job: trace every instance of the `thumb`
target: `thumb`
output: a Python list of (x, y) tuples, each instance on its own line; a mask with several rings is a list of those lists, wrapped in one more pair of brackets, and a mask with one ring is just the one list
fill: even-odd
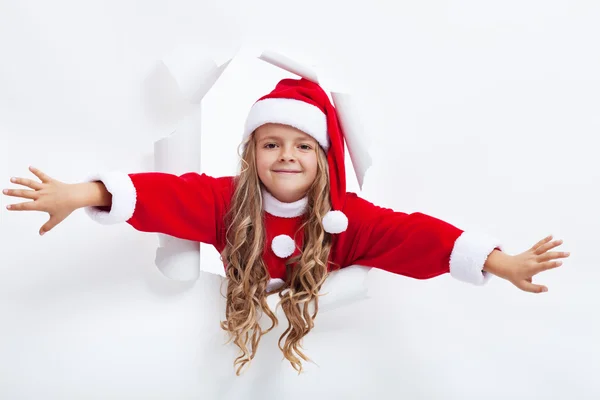
[(548, 290), (546, 286), (533, 284), (528, 278), (527, 280), (521, 281), (520, 284), (515, 285), (522, 290), (533, 293), (538, 293), (547, 292)]
[(62, 220), (55, 216), (51, 215), (49, 220), (41, 227), (39, 232), (40, 236), (43, 235), (49, 231), (61, 222), (61, 221)]

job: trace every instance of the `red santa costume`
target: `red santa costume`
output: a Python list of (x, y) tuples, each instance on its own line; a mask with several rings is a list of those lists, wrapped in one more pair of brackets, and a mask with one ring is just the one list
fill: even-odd
[[(332, 209), (323, 220), (324, 229), (334, 236), (329, 261), (344, 268), (356, 265), (375, 268), (418, 279), (428, 279), (447, 273), (464, 282), (482, 286), (490, 276), (482, 270), (486, 257), (501, 245), (491, 238), (472, 234), (443, 221), (421, 213), (408, 214), (377, 206), (353, 193), (345, 192), (344, 137), (335, 110), (326, 93), (317, 83), (303, 79), (285, 79), (278, 83), (273, 91), (257, 101), (250, 110), (244, 132), (245, 138), (265, 123), (278, 123), (292, 126), (312, 136), (327, 153)], [(214, 177), (190, 172), (179, 176), (155, 172), (129, 174), (111, 172), (99, 175), (92, 180), (101, 180), (112, 195), (112, 206), (108, 208), (87, 208), (88, 215), (102, 224), (126, 222), (139, 231), (156, 232), (213, 245), (220, 254), (226, 243), (226, 228), (223, 221), (230, 204), (234, 188), (234, 177)], [(238, 392), (245, 398), (266, 398), (277, 391), (276, 385), (263, 392), (255, 385), (263, 379), (273, 382), (291, 374), (281, 393), (290, 395), (291, 387), (297, 379), (290, 365), (281, 361), (281, 353), (276, 344), (280, 333), (272, 331), (260, 344), (256, 358), (242, 377), (233, 377), (233, 363), (236, 347), (216, 345), (223, 342), (218, 326), (218, 320), (214, 320), (216, 347), (204, 356), (210, 362), (212, 393), (208, 388), (206, 393), (218, 394), (218, 398), (240, 398)], [(302, 250), (303, 233), (296, 234), (308, 204), (306, 198), (293, 203), (282, 203), (263, 188), (262, 197), (267, 242), (264, 248), (264, 260), (271, 278), (270, 291), (280, 286), (285, 278), (285, 261)], [(322, 358), (307, 351), (322, 368), (334, 367), (340, 375), (339, 357), (332, 355)], [(220, 313), (216, 318), (224, 319), (224, 304), (221, 299), (214, 299), (209, 304)], [(350, 369), (361, 370), (361, 377), (365, 376), (364, 367), (346, 365), (345, 379), (351, 376)], [(277, 312), (281, 327), (287, 325), (283, 313)], [(325, 316), (319, 315), (316, 320), (316, 328)], [(314, 341), (312, 347), (319, 347)]]

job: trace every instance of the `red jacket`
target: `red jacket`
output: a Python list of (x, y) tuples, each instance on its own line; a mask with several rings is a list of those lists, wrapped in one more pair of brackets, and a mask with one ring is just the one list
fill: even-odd
[[(342, 267), (357, 265), (376, 268), (418, 279), (427, 279), (449, 272), (458, 279), (475, 284), (484, 284), (490, 276), (481, 270), (489, 253), (500, 246), (496, 241), (485, 236), (468, 233), (439, 219), (420, 213), (407, 214), (376, 206), (353, 193), (347, 193), (343, 212), (348, 218), (348, 229), (344, 232), (333, 235), (333, 244), (329, 261)], [(156, 172), (127, 174), (113, 172), (95, 177), (89, 180), (101, 180), (113, 196), (112, 207), (104, 209), (91, 207), (86, 210), (93, 219), (104, 224), (126, 222), (139, 231), (162, 233), (185, 239), (213, 245), (220, 254), (226, 244), (224, 216), (230, 205), (234, 187), (233, 177), (211, 177), (204, 174), (188, 173), (180, 176)], [(301, 223), (301, 216), (283, 217), (264, 211), (267, 243), (264, 248), (264, 259), (272, 279), (285, 277), (285, 258), (277, 257), (270, 244), (277, 235), (295, 236), (297, 248), (302, 248), (303, 234), (294, 235)], [(292, 256), (299, 253), (296, 249)]]

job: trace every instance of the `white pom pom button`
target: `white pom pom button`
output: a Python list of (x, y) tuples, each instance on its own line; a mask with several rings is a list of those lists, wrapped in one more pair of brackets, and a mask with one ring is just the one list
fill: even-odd
[(271, 248), (276, 255), (281, 258), (286, 258), (290, 256), (294, 253), (296, 245), (294, 241), (290, 236), (286, 235), (277, 235), (273, 240), (271, 244)]

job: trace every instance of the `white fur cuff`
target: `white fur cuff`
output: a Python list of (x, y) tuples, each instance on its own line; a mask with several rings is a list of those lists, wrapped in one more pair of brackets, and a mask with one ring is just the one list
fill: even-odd
[(485, 235), (477, 234), (469, 232), (464, 232), (456, 241), (450, 259), (450, 272), (451, 276), (461, 281), (477, 285), (483, 285), (490, 279), (491, 275), (482, 269), (490, 253), (496, 248), (502, 248), (498, 241)]
[(87, 182), (101, 181), (112, 195), (112, 203), (110, 212), (104, 211), (97, 207), (86, 207), (85, 210), (88, 216), (98, 223), (106, 225), (115, 224), (128, 221), (133, 216), (136, 204), (136, 190), (129, 175), (118, 171), (92, 175), (85, 180)]

